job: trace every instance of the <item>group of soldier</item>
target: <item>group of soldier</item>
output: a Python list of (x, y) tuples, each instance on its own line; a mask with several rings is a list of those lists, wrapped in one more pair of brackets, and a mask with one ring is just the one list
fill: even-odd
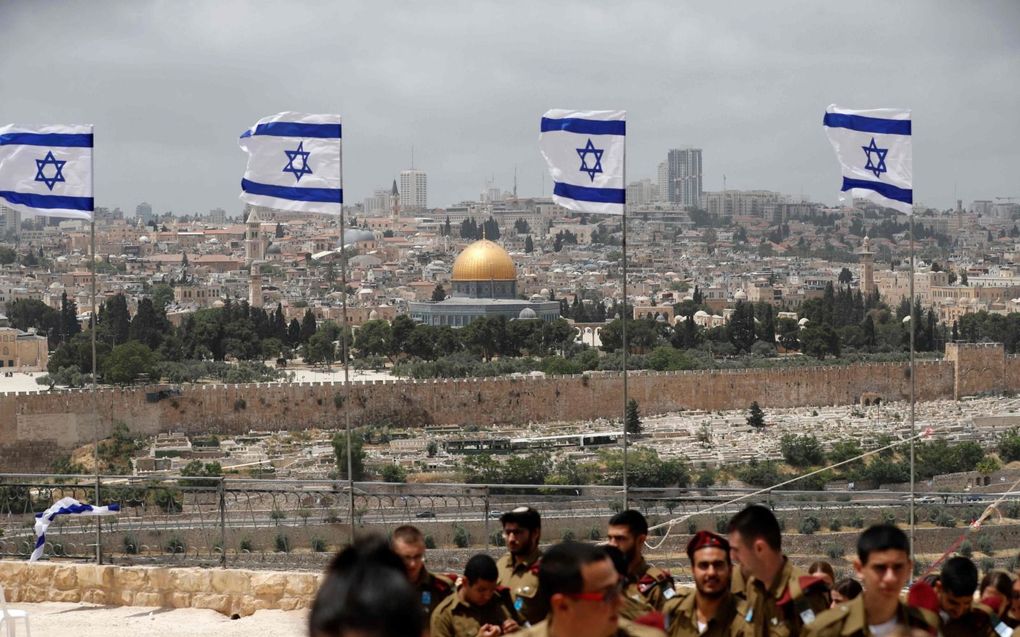
[[(815, 562), (807, 572), (794, 565), (783, 552), (780, 524), (769, 508), (751, 504), (730, 519), (726, 537), (705, 530), (694, 533), (686, 547), (694, 585), (678, 587), (669, 572), (648, 563), (642, 555), (649, 529), (645, 516), (634, 510), (621, 511), (609, 520), (605, 545), (567, 542), (540, 550), (541, 516), (535, 509), (524, 506), (502, 514), (500, 521), (507, 551), (498, 561), (483, 552), (470, 558), (462, 574), (438, 574), (425, 568), (425, 536), (414, 526), (400, 526), (390, 536), (387, 549), (374, 549), (399, 559), (417, 614), (404, 633), (388, 624), (398, 611), (370, 610), (365, 601), (347, 603), (379, 617), (383, 624), (355, 624), (333, 621), (344, 603), (322, 597), (335, 594), (331, 581), (344, 581), (353, 586), (350, 564), (344, 574), (334, 561), (312, 611), (312, 637), (430, 634), (434, 637), (494, 637), (515, 632), (525, 637), (647, 637), (666, 634), (677, 637), (1009, 637), (1020, 620), (1020, 582), (1001, 572), (986, 575), (979, 590), (977, 569), (969, 559), (955, 556), (944, 563), (939, 574), (919, 580), (905, 593), (913, 568), (908, 537), (895, 525), (876, 525), (859, 534), (854, 567), (858, 578), (836, 582), (830, 565)], [(384, 598), (390, 604), (400, 596), (394, 590)], [(366, 594), (346, 588), (348, 597)]]

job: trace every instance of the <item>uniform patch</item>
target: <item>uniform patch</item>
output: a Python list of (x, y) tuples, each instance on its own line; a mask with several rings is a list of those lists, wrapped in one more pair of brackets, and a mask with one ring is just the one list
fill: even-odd
[(749, 608), (746, 614), (744, 620), (748, 623), (752, 622), (753, 616), (753, 608)]
[(671, 587), (666, 587), (663, 592), (663, 597), (667, 600), (671, 599), (676, 596), (675, 590)]
[(1000, 621), (995, 627), (995, 632), (1001, 637), (1011, 637), (1015, 631), (1004, 623)]
[(422, 605), (426, 607), (430, 606), (432, 599), (430, 591), (422, 591), (421, 596), (421, 601)]
[(514, 607), (519, 613), (522, 609), (524, 604), (524, 602), (523, 598), (519, 597), (514, 601)]
[(816, 618), (815, 613), (809, 607), (800, 613), (801, 619), (805, 625), (811, 624)]

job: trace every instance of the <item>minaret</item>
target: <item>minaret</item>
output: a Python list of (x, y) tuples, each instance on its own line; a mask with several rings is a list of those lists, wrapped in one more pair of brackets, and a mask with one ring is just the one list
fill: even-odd
[(862, 286), (864, 294), (869, 295), (874, 293), (875, 289), (873, 267), (874, 254), (871, 250), (869, 237), (866, 235), (863, 240), (861, 247), (857, 252), (862, 269)]
[(250, 267), (249, 288), (249, 308), (261, 308), (264, 304), (262, 291), (262, 282), (259, 262), (253, 262)]

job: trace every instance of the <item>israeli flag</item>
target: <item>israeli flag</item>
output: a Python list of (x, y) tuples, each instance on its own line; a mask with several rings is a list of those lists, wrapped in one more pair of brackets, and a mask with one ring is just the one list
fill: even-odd
[(879, 205), (895, 209), (908, 215), (912, 214), (912, 169), (911, 110), (902, 109), (848, 110), (831, 104), (827, 109), (823, 121), (826, 133), (835, 151), (842, 168), (843, 181), (841, 191), (850, 191), (852, 196), (865, 198)]
[(0, 199), (9, 207), (31, 215), (92, 219), (94, 208), (93, 183), (93, 127), (89, 125), (55, 125), (30, 127), (11, 124), (0, 127)]
[(548, 165), (553, 181), (553, 201), (564, 207), (578, 212), (623, 215), (625, 207), (625, 151), (626, 111), (575, 111), (555, 109), (547, 112), (542, 116), (539, 142), (540, 150)]
[(239, 146), (248, 153), (248, 165), (241, 183), (242, 192), (240, 198), (247, 203), (281, 210), (318, 213), (340, 214), (343, 202), (341, 117), (337, 115), (285, 112), (261, 119), (240, 137)]
[(67, 515), (102, 516), (117, 514), (120, 510), (119, 504), (113, 503), (107, 506), (95, 506), (82, 503), (71, 497), (66, 497), (59, 500), (42, 513), (37, 513), (34, 527), (37, 538), (36, 545), (28, 561), (36, 561), (42, 556), (45, 544), (45, 534), (50, 524), (57, 515)]

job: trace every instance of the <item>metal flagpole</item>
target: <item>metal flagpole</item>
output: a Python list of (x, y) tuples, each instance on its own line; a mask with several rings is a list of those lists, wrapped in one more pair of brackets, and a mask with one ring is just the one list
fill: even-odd
[(628, 294), (627, 279), (627, 226), (626, 203), (626, 141), (624, 140), (623, 184), (624, 198), (622, 221), (622, 258), (623, 264), (622, 268), (623, 282), (622, 286), (623, 308), (621, 312), (622, 322), (622, 340), (623, 354), (622, 359), (623, 379), (623, 510), (629, 509), (628, 450), (627, 411), (628, 405), (628, 375), (627, 371), (628, 353), (627, 326), (628, 319), (627, 312), (627, 298)]
[(910, 368), (910, 499), (909, 515), (911, 559), (913, 563), (915, 552), (915, 529), (916, 525), (915, 512), (915, 390), (916, 386), (915, 371), (915, 333), (918, 326), (914, 324), (921, 319), (914, 316), (915, 293), (914, 289), (915, 267), (914, 223), (913, 214), (910, 214), (910, 280), (909, 285), (910, 303), (909, 320)]
[[(93, 405), (94, 427), (94, 451), (93, 455), (95, 474), (95, 506), (100, 506), (100, 473), (98, 447), (99, 441), (99, 419), (96, 402), (97, 375), (96, 336), (97, 325), (96, 314), (96, 280), (97, 276), (96, 265), (95, 214), (93, 209), (93, 217), (90, 224), (91, 295), (91, 349), (92, 361), (91, 396)], [(101, 521), (97, 516), (96, 521), (96, 544), (95, 555), (97, 564), (102, 564), (101, 541)]]
[(341, 252), (342, 270), (341, 274), (342, 288), (342, 316), (341, 353), (343, 360), (344, 379), (343, 384), (343, 407), (346, 442), (348, 483), (349, 493), (349, 509), (350, 541), (353, 545), (355, 537), (355, 499), (353, 473), (353, 461), (352, 436), (348, 401), (350, 388), (348, 350), (349, 345), (347, 340), (348, 326), (347, 283), (347, 265), (345, 214), (341, 206), (340, 222), (341, 234)]

